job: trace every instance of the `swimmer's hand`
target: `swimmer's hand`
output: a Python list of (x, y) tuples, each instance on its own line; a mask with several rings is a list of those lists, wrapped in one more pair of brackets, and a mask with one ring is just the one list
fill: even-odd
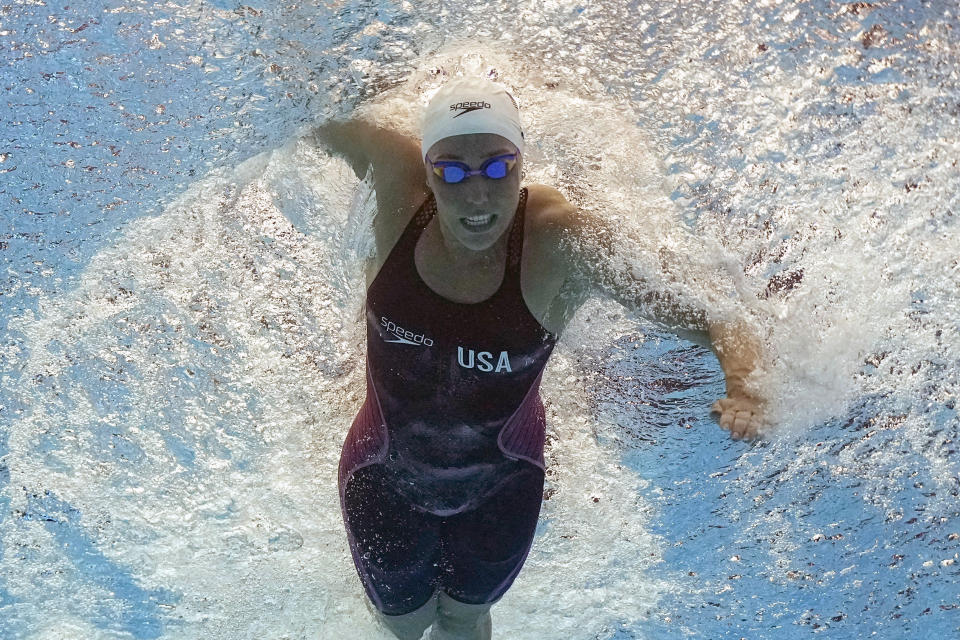
[(717, 419), (720, 426), (729, 431), (733, 439), (754, 439), (761, 435), (765, 429), (763, 414), (759, 401), (745, 395), (738, 395), (717, 400), (711, 407), (711, 412), (719, 414)]
[(718, 421), (721, 427), (728, 430), (734, 439), (753, 439), (761, 435), (766, 428), (762, 403), (751, 393), (746, 381), (757, 368), (761, 358), (761, 342), (746, 325), (735, 323), (714, 323), (709, 325), (709, 333), (714, 351), (724, 372), (726, 383), (726, 397), (715, 402), (711, 408), (712, 412), (719, 414)]

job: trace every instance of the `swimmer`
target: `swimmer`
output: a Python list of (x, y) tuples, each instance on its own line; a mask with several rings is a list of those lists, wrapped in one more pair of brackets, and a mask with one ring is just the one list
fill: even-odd
[(603, 237), (604, 222), (576, 209), (552, 186), (520, 184), (525, 142), (517, 104), (505, 88), (485, 79), (461, 78), (444, 84), (424, 110), (421, 142), (360, 119), (325, 124), (317, 130), (318, 142), (346, 159), (361, 178), (372, 164), (378, 210), (374, 219), (375, 253), (368, 266), (366, 303), (367, 343), (366, 399), (344, 442), (339, 469), (341, 506), (354, 561), (365, 591), (383, 625), (401, 640), (418, 640), (429, 627), (431, 640), (491, 638), (490, 609), (516, 579), (532, 543), (543, 494), (545, 416), (539, 393), (540, 378), (557, 340), (579, 306), (594, 293), (611, 296), (635, 311), (657, 309), (658, 321), (697, 332), (712, 344), (725, 374), (728, 394), (711, 408), (734, 438), (754, 438), (761, 423), (760, 404), (743, 383), (758, 359), (757, 343), (735, 325), (708, 321), (708, 309), (684, 309), (634, 276), (620, 277), (609, 263), (611, 244), (589, 240)]

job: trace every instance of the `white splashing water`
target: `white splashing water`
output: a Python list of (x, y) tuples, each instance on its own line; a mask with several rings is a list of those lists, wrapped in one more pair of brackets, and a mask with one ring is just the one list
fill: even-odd
[[(960, 317), (958, 310), (958, 26), (950, 3), (822, 2), (683, 5), (672, 3), (484, 3), (451, 11), (442, 3), (330, 6), (347, 25), (311, 50), (311, 35), (329, 16), (309, 7), (202, 12), (206, 23), (260, 28), (255, 59), (290, 96), (321, 95), (345, 61), (359, 87), (390, 86), (363, 111), (411, 131), (423, 93), (460, 68), (493, 72), (516, 91), (529, 132), (527, 180), (557, 185), (576, 205), (606, 214), (624, 231), (623, 250), (631, 267), (728, 317), (743, 314), (765, 339), (767, 361), (754, 386), (769, 400), (779, 428), (757, 446), (729, 442), (706, 414), (723, 385), (712, 357), (598, 300), (581, 311), (551, 363), (544, 386), (550, 424), (548, 489), (534, 550), (515, 586), (494, 610), (495, 634), (507, 638), (799, 637), (828, 628), (836, 637), (950, 635), (959, 627), (957, 412)], [(36, 305), (4, 316), (18, 343), (5, 343), (1, 426), (7, 434), (0, 528), (0, 636), (15, 638), (387, 638), (369, 614), (348, 554), (337, 502), (335, 472), (340, 443), (363, 394), (362, 268), (372, 201), (345, 165), (313, 147), (293, 122), (277, 148), (261, 154), (250, 136), (249, 161), (212, 170), (151, 218), (140, 214), (87, 261), (69, 288), (34, 284)], [(327, 100), (302, 109), (315, 115), (347, 108), (352, 90), (336, 85)], [(242, 52), (245, 41), (232, 30), (220, 42)], [(247, 101), (242, 132), (259, 113)]]

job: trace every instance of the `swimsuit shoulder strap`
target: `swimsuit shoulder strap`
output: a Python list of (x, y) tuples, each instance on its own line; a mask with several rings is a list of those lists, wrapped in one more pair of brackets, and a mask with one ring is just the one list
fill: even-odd
[(525, 211), (528, 192), (527, 187), (520, 190), (520, 196), (513, 223), (509, 232), (508, 249), (507, 268), (511, 275), (519, 275), (524, 239), (524, 227)]
[(434, 195), (431, 191), (408, 225), (408, 228), (412, 227), (417, 228), (420, 232), (424, 229), (436, 213), (436, 200)]
[(432, 193), (430, 193), (407, 224), (397, 241), (394, 245), (387, 259), (389, 262), (393, 256), (404, 255), (413, 250), (419, 237), (436, 212), (436, 202)]

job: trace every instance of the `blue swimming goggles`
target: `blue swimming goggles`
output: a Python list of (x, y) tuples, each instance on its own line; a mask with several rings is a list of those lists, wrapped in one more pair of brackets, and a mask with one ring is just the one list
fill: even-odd
[(442, 160), (434, 162), (426, 158), (431, 165), (435, 174), (446, 183), (451, 184), (459, 183), (468, 178), (475, 175), (481, 175), (490, 179), (501, 179), (507, 176), (517, 162), (518, 153), (511, 153), (492, 157), (486, 160), (478, 170), (473, 170), (466, 164), (461, 162)]

